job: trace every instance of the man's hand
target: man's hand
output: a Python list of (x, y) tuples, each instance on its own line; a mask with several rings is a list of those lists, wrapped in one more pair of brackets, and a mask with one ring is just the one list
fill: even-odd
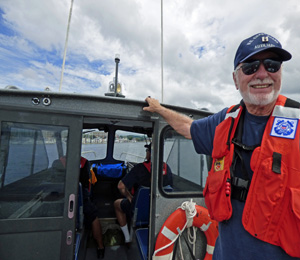
[(144, 107), (143, 109), (144, 111), (148, 111), (154, 113), (154, 112), (160, 114), (165, 120), (165, 121), (175, 129), (175, 131), (182, 135), (188, 139), (191, 139), (190, 129), (193, 121), (192, 119), (184, 115), (178, 113), (161, 105), (158, 100), (154, 99), (149, 96), (144, 100), (150, 105), (148, 107)]
[(145, 100), (149, 105), (148, 107), (144, 107), (143, 110), (146, 111), (154, 113), (155, 112), (159, 113), (159, 111), (161, 111), (163, 107), (162, 107), (157, 99), (151, 98), (149, 95)]

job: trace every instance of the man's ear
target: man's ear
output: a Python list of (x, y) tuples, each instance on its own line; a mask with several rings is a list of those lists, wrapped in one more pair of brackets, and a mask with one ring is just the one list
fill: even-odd
[(232, 73), (234, 84), (235, 82), (235, 86), (238, 91), (239, 87), (239, 86), (237, 82), (238, 81), (237, 76), (236, 74), (238, 73), (234, 72)]

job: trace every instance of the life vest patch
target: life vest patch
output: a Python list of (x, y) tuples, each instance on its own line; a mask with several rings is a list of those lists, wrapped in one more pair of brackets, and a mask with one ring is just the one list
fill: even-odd
[(294, 119), (278, 117), (275, 117), (271, 131), (270, 135), (276, 137), (278, 137), (290, 139), (294, 139), (297, 129), (298, 123), (298, 119)]
[(214, 163), (214, 170), (215, 172), (220, 171), (224, 169), (224, 158), (226, 157), (224, 157), (220, 159), (216, 159)]

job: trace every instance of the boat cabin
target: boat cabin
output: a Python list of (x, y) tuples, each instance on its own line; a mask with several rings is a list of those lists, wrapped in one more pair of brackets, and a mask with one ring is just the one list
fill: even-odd
[[(75, 94), (13, 90), (0, 90), (0, 260), (7, 260), (74, 260), (97, 259), (96, 248), (90, 231), (84, 223), (82, 186), (79, 179), (81, 157), (87, 159), (97, 180), (92, 186), (92, 198), (97, 207), (98, 215), (102, 228), (104, 243), (106, 247), (104, 259), (152, 259), (157, 237), (165, 221), (183, 202), (192, 200), (199, 205), (204, 206), (203, 191), (211, 158), (195, 153), (192, 141), (179, 135), (158, 115), (142, 111), (147, 102), (120, 98)], [(117, 220), (114, 208), (114, 201), (122, 197), (118, 189), (118, 182), (138, 163), (145, 162), (145, 144), (151, 144), (151, 186), (139, 190), (134, 216), (129, 224), (132, 241), (130, 248), (125, 246), (124, 239)], [(209, 112), (178, 107), (166, 106), (195, 119), (210, 116)], [(196, 259), (203, 259), (206, 252), (206, 239), (200, 229), (197, 233)], [(172, 174), (172, 185), (163, 186), (164, 162), (170, 167)], [(184, 252), (187, 247), (183, 245)]]

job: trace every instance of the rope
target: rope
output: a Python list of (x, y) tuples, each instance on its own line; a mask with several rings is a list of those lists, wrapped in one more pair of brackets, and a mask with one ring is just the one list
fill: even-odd
[(184, 260), (182, 248), (181, 241), (181, 236), (179, 236), (179, 246), (181, 258), (181, 260)]
[[(191, 198), (191, 201), (189, 201), (183, 202), (180, 208), (183, 210), (185, 210), (186, 218), (186, 227), (188, 227), (188, 240), (193, 246), (193, 253), (195, 256), (195, 252), (196, 234), (197, 228), (195, 227), (193, 227), (193, 218), (196, 216), (197, 212), (195, 207), (196, 203), (195, 204)], [(182, 259), (184, 259), (181, 247), (181, 241), (180, 243), (181, 255)], [(193, 229), (193, 234), (192, 236), (190, 230), (191, 226)]]
[(185, 210), (186, 218), (187, 222), (186, 225), (188, 228), (193, 226), (193, 218), (196, 216), (197, 212), (195, 207), (196, 203), (193, 202), (191, 198), (191, 201), (187, 201), (182, 203), (182, 205), (178, 208), (182, 208), (180, 209)]
[[(192, 199), (189, 201), (183, 202), (179, 208), (185, 211), (186, 217), (186, 222), (184, 226), (181, 231), (179, 228), (177, 228), (178, 234), (170, 243), (156, 250), (153, 255), (154, 256), (159, 252), (167, 248), (173, 244), (174, 244), (177, 239), (185, 229), (187, 227), (191, 227), (193, 224), (193, 218), (196, 216), (197, 212), (195, 207), (196, 203), (193, 202)], [(181, 245), (180, 246), (181, 248)]]
[[(197, 236), (196, 238), (197, 227), (194, 227), (194, 226), (190, 228), (188, 228), (188, 239), (189, 243), (193, 245), (193, 254), (195, 255), (196, 242)], [(192, 236), (190, 229), (192, 228), (193, 232), (193, 234)]]
[(187, 222), (186, 223), (181, 231), (178, 227), (178, 231), (180, 231), (172, 241), (168, 244), (158, 249), (154, 252), (153, 257), (159, 252), (167, 248), (173, 244), (174, 244), (177, 239), (181, 234), (184, 229), (186, 228)]

